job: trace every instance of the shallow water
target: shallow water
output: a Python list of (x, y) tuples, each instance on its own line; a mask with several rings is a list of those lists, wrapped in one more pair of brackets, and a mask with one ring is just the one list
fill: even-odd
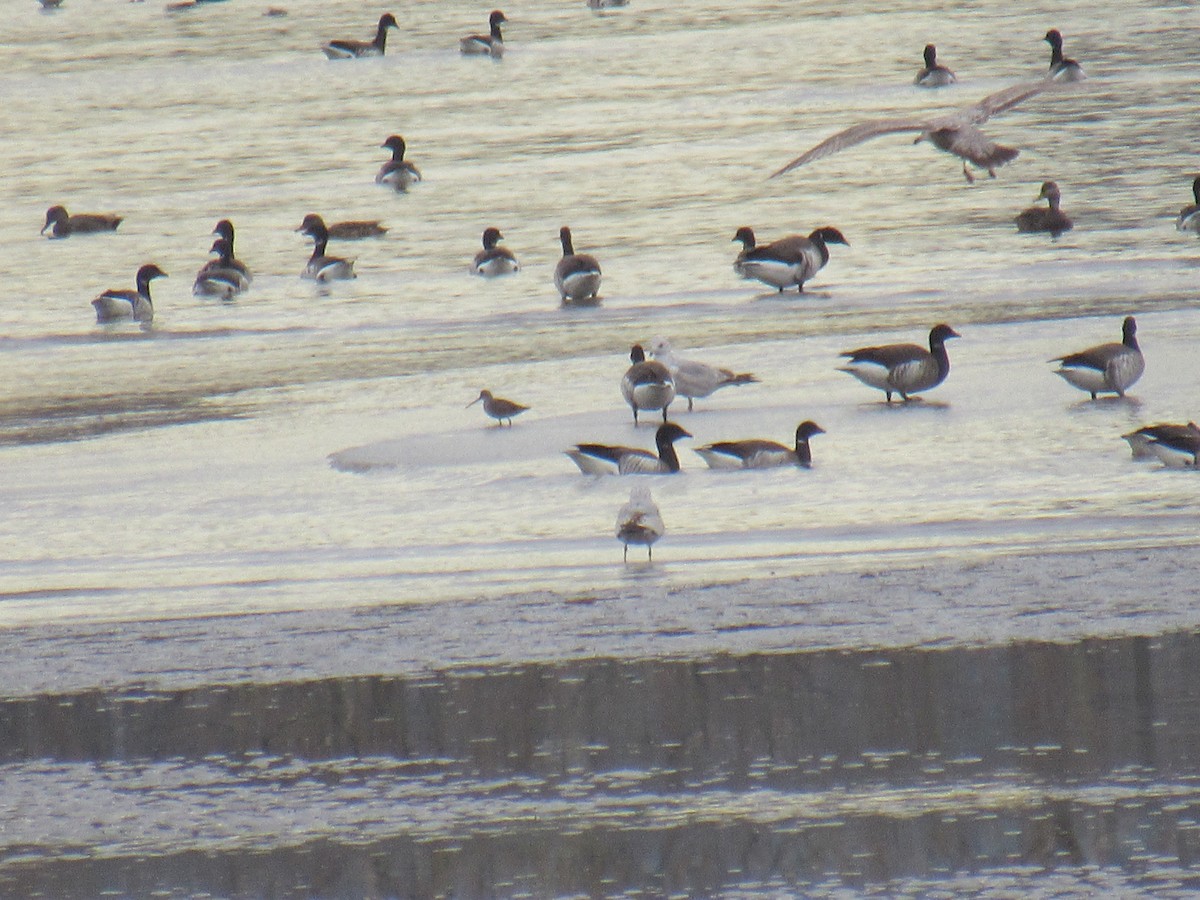
[[(616, 653), (625, 671), (732, 652), (739, 665), (760, 651), (1101, 639), (1194, 629), (1190, 562), (1200, 478), (1132, 462), (1120, 435), (1143, 424), (1197, 418), (1200, 246), (1172, 226), (1194, 173), (1194, 9), (1181, 4), (1127, 3), (1098, 20), (1088, 3), (1020, 3), (990, 9), (821, 3), (798, 16), (793, 3), (645, 3), (594, 15), (583, 4), (534, 2), (507, 12), (504, 59), (461, 59), (456, 36), (483, 28), (486, 14), (466, 4), (414, 2), (399, 10), (387, 57), (331, 64), (318, 51), (333, 36), (369, 38), (377, 15), (354, 3), (292, 4), (287, 17), (264, 17), (267, 3), (233, 1), (169, 14), (162, 4), (66, 0), (52, 15), (31, 4), (3, 20), (7, 174), (0, 180), (0, 239), (10, 251), (9, 302), (0, 310), (0, 619), (5, 697), (44, 722), (64, 697), (95, 690), (118, 706), (142, 688), (281, 690), (302, 675), (339, 682), (499, 665), (498, 697), (511, 667)], [(617, 388), (631, 344), (661, 334), (685, 354), (756, 374), (762, 384), (728, 390), (673, 413), (696, 437), (683, 445), (681, 476), (648, 479), (669, 529), (651, 565), (622, 566), (613, 524), (626, 479), (587, 479), (560, 452), (580, 440), (650, 445), (652, 427), (634, 428)], [(644, 880), (605, 869), (591, 873), (590, 854), (616, 857), (641, 826), (606, 825), (607, 844), (560, 844), (570, 875), (495, 870), (495, 894), (728, 892), (767, 895), (796, 883), (930, 893), (948, 876), (931, 860), (873, 868), (783, 866), (766, 874), (744, 860), (673, 881), (663, 855), (640, 858)], [(967, 185), (957, 163), (903, 135), (871, 141), (772, 181), (765, 177), (809, 145), (856, 120), (962, 106), (1006, 85), (1042, 75), (1049, 54), (1040, 37), (1051, 24), (1091, 79), (1044, 94), (984, 126), (1022, 150), (995, 178)], [(11, 836), (5, 858), (32, 841), (39, 865), (21, 883), (55, 894), (78, 883), (142, 893), (151, 882), (187, 891), (272, 893), (262, 882), (203, 883), (182, 857), (159, 868), (126, 863), (146, 849), (118, 847), (109, 865), (70, 833)], [(484, 894), (494, 859), (544, 859), (551, 831), (517, 830), (510, 845), (407, 834), (394, 821), (371, 833), (372, 853), (406, 858), (414, 893)], [(931, 325), (955, 325), (950, 379), (906, 408), (837, 373), (838, 352), (870, 342), (923, 340)], [(763, 239), (835, 223), (848, 237), (801, 299), (740, 281), (733, 273), (731, 236), (751, 224)], [(1147, 372), (1128, 398), (1093, 402), (1053, 375), (1047, 359), (1117, 337), (1125, 314), (1139, 321)], [(97, 747), (35, 773), (92, 720), (67, 717), (48, 744), (31, 743), (6, 777), (33, 810), (101, 768), (157, 756), (153, 748)], [(686, 447), (752, 436), (786, 441), (801, 418), (821, 423), (812, 471), (713, 473)], [(293, 231), (306, 213), (384, 220), (387, 237), (330, 248), (357, 259), (359, 279), (320, 290), (300, 279), (307, 242)], [(1081, 890), (1155, 868), (1081, 841), (1087, 874), (1066, 887), (990, 845), (979, 890)], [(238, 226), (237, 254), (253, 268), (253, 287), (233, 304), (192, 298), (211, 229), (222, 216)], [(577, 247), (600, 258), (604, 301), (595, 309), (561, 309), (551, 279), (559, 225), (573, 226)], [(153, 329), (95, 326), (88, 301), (105, 287), (132, 287), (133, 271), (154, 260), (172, 275), (155, 283)], [(868, 576), (865, 585), (894, 571), (949, 566), (944, 597), (904, 578), (896, 596), (851, 584), (795, 607), (778, 579)], [(412, 608), (421, 639), (377, 644), (364, 667), (330, 648), (359, 647), (340, 616)], [(1011, 219), (1053, 177), (1077, 228), (1057, 240), (1016, 233)], [(37, 236), (47, 206), (126, 216), (117, 234), (49, 241)], [(203, 833), (194, 853), (303, 870), (284, 838), (238, 843)], [(466, 274), (481, 232), (496, 224), (524, 266), (518, 276), (486, 282)], [(425, 180), (406, 196), (372, 183), (387, 134), (402, 133)], [(269, 613), (318, 617), (273, 641), (265, 632), (249, 643), (205, 617)], [(510, 430), (465, 407), (483, 386), (533, 407)], [(909, 86), (929, 40), (961, 84), (932, 94)], [(384, 793), (420, 786), (385, 749), (361, 750)], [(692, 853), (711, 860), (717, 832), (703, 811), (755, 799), (699, 796)], [(310, 893), (403, 893), (403, 878), (312, 886)], [(162, 820), (192, 821), (192, 789), (164, 790)], [(481, 822), (509, 820), (466, 780), (458, 788)], [(219, 814), (262, 808), (256, 785), (233, 787)], [(993, 596), (963, 609), (958, 597), (992, 563)], [(301, 749), (256, 750), (329, 772), (359, 764), (309, 758)], [(293, 659), (310, 628), (337, 665)], [(185, 739), (183, 779), (216, 777)], [(1112, 818), (1123, 808), (1104, 777), (1090, 801)], [(238, 768), (245, 747), (214, 746), (215, 769)], [(323, 858), (346, 856), (345, 830), (331, 832)], [(1154, 550), (1157, 592), (1134, 577)], [(680, 832), (660, 818), (645, 826), (667, 842)], [(308, 739), (340, 742), (339, 726), (315, 727)], [(431, 847), (461, 860), (442, 876)], [(699, 700), (685, 712), (694, 727), (712, 710)], [(92, 861), (85, 876), (66, 863), (76, 852)], [(329, 802), (356, 816), (353, 791)], [(108, 647), (106, 628), (140, 636)], [(870, 720), (877, 705), (852, 708), (853, 720)]]

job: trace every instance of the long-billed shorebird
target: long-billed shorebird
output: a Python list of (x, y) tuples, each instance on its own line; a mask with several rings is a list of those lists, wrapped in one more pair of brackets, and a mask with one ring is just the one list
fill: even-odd
[(482, 402), (485, 413), (490, 417), (497, 420), (497, 425), (502, 426), (506, 420), (511, 428), (513, 418), (531, 408), (507, 399), (494, 396), (490, 390), (481, 390), (479, 395), (475, 400), (468, 404), (466, 408)]

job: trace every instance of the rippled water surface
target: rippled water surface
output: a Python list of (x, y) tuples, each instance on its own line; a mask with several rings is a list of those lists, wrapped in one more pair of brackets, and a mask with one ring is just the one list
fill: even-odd
[[(24, 0), (1, 21), (6, 161), (0, 200), (8, 299), (0, 311), (0, 505), (0, 691), (6, 700), (5, 829), (0, 882), (48, 896), (122, 894), (421, 896), (775, 893), (800, 883), (830, 893), (890, 884), (895, 892), (1181, 890), (1195, 850), (1195, 760), (1097, 751), (1111, 733), (1158, 734), (1174, 688), (1139, 681), (1165, 641), (1191, 642), (1198, 477), (1132, 461), (1120, 435), (1145, 423), (1198, 418), (1197, 241), (1173, 228), (1195, 172), (1195, 9), (1187, 3), (1059, 4), (651, 3), (593, 14), (581, 0), (509, 7), (503, 60), (461, 58), (456, 38), (484, 28), (488, 10), (461, 3), (407, 2), (383, 58), (335, 64), (318, 51), (330, 37), (369, 38), (381, 11), (352, 3), (225, 1), (170, 12), (163, 4), (67, 0), (51, 14)], [(960, 750), (973, 722), (941, 732), (935, 697), (911, 728), (842, 746), (794, 710), (814, 682), (779, 700), (756, 654), (844, 652), (870, 673), (872, 648), (983, 646), (964, 658), (960, 706), (1027, 691), (992, 669), (992, 647), (1061, 644), (1047, 680), (1074, 685), (1063, 715), (1096, 716), (1106, 702), (1074, 681), (1094, 638), (1136, 642), (1129, 684), (1140, 699), (1092, 725), (1086, 741), (1001, 729)], [(611, 528), (628, 480), (583, 478), (561, 451), (581, 440), (650, 446), (652, 427), (635, 428), (617, 390), (631, 344), (660, 334), (684, 352), (761, 378), (672, 412), (690, 432), (680, 477), (647, 479), (668, 527), (652, 565), (623, 565)], [(994, 178), (966, 184), (956, 160), (902, 134), (871, 141), (771, 181), (767, 175), (822, 138), (860, 120), (952, 109), (1046, 70), (1045, 29), (1058, 26), (1090, 79), (1032, 98), (984, 127), (1022, 155)], [(546, 698), (511, 686), (592, 680), (605, 664), (616, 683), (647, 683), (636, 717), (679, 717), (653, 744), (701, 747), (686, 761), (638, 756), (642, 735), (595, 735), (537, 720)], [(923, 402), (901, 408), (835, 370), (839, 351), (869, 343), (921, 340), (941, 320), (957, 328), (950, 378)], [(733, 274), (734, 230), (751, 224), (763, 240), (828, 224), (849, 238), (802, 296), (778, 296)], [(1054, 376), (1048, 358), (1117, 338), (1124, 315), (1136, 315), (1148, 369), (1128, 398), (1092, 401)], [(806, 417), (822, 424), (812, 471), (709, 472), (689, 446), (745, 436), (785, 440)], [(386, 222), (385, 238), (330, 246), (355, 260), (359, 278), (320, 289), (298, 277), (310, 247), (294, 230), (307, 213)], [(190, 287), (220, 217), (232, 218), (254, 286), (234, 303), (193, 298)], [(88, 301), (153, 260), (171, 275), (154, 283), (154, 327), (97, 327)], [(550, 280), (562, 224), (605, 269), (599, 307), (563, 309)], [(1058, 239), (1017, 234), (1011, 220), (1052, 177), (1077, 228)], [(670, 682), (691, 665), (699, 683), (725, 660), (745, 677), (747, 731), (723, 718), (724, 702)], [(36, 233), (51, 204), (126, 217), (117, 233), (49, 241)], [(388, 134), (402, 133), (425, 180), (403, 196), (372, 183)], [(475, 279), (466, 270), (487, 225), (499, 226), (524, 268), (506, 279)], [(466, 405), (485, 387), (533, 408), (503, 430)], [(572, 714), (635, 727), (604, 687), (570, 697)], [(928, 41), (960, 83), (935, 93), (910, 86)], [(426, 739), (409, 706), (467, 725), (462, 742)], [(908, 702), (874, 696), (843, 703), (852, 729)], [(1058, 766), (1045, 783), (1020, 776), (1044, 744)], [(153, 710), (159, 743), (133, 739), (132, 709)], [(67, 793), (84, 811), (68, 829), (50, 799)], [(469, 704), (446, 698), (462, 683), (481, 691)], [(787, 730), (818, 731), (802, 753)], [(307, 708), (283, 724), (262, 709)], [(232, 880), (205, 880), (217, 859)], [(287, 789), (287, 812), (263, 794)]]

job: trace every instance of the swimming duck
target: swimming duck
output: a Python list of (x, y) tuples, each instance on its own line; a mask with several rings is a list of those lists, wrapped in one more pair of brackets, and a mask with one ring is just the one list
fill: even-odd
[(415, 183), (421, 181), (421, 173), (411, 162), (405, 161), (406, 141), (399, 135), (390, 135), (380, 147), (392, 150), (392, 158), (383, 164), (376, 176), (375, 180), (376, 184), (386, 184), (398, 192), (405, 192)]
[(330, 237), (342, 240), (356, 240), (383, 236), (389, 229), (377, 220), (351, 220), (328, 224), (327, 229)]
[(668, 409), (675, 396), (676, 391), (673, 378), (669, 370), (663, 363), (646, 359), (642, 345), (634, 344), (630, 354), (631, 365), (623, 376), (621, 383), (621, 393), (633, 411), (634, 425), (638, 424), (638, 410), (662, 410), (663, 422), (667, 421)]
[(472, 265), (473, 274), (490, 277), (519, 272), (520, 267), (514, 255), (509, 249), (497, 246), (498, 242), (504, 237), (496, 227), (487, 227), (482, 234), (482, 243), (483, 249), (475, 255)]
[(946, 340), (961, 336), (946, 324), (938, 324), (929, 333), (929, 350), (915, 344), (897, 344), (860, 348), (839, 354), (849, 358), (849, 363), (838, 370), (852, 375), (865, 384), (884, 391), (887, 403), (891, 402), (893, 393), (898, 393), (903, 401), (908, 402), (912, 395), (932, 389), (944, 381), (951, 368), (945, 345)]
[(39, 233), (43, 234), (51, 227), (51, 238), (66, 238), (73, 234), (83, 234), (110, 231), (115, 231), (123, 220), (123, 217), (107, 214), (83, 214), (69, 215), (64, 206), (56, 205), (47, 210), (45, 223)]
[(1040, 192), (1035, 199), (1048, 201), (1048, 207), (1030, 207), (1019, 214), (1015, 219), (1018, 231), (1023, 233), (1048, 232), (1056, 237), (1073, 228), (1073, 222), (1060, 208), (1061, 194), (1057, 184), (1051, 180), (1042, 184)]
[(333, 40), (323, 46), (322, 50), (329, 59), (346, 59), (384, 55), (388, 28), (398, 28), (398, 24), (392, 13), (385, 13), (379, 20), (375, 37), (373, 41), (348, 40)]
[(1195, 202), (1182, 208), (1176, 222), (1178, 231), (1189, 231), (1200, 234), (1200, 175), (1194, 178), (1192, 189)]
[(676, 424), (667, 422), (657, 428), (655, 439), (658, 455), (644, 449), (596, 444), (579, 444), (573, 449), (565, 452), (585, 474), (671, 474), (679, 472), (680, 464), (673, 442), (692, 435)]
[(1158, 459), (1170, 467), (1197, 466), (1197, 455), (1200, 451), (1200, 428), (1194, 421), (1185, 424), (1165, 423), (1145, 426), (1122, 436), (1130, 446), (1134, 460)]
[(199, 271), (193, 285), (193, 296), (213, 296), (225, 300), (230, 300), (248, 287), (249, 281), (245, 274), (233, 265), (232, 249), (229, 241), (223, 237), (217, 237), (209, 252), (217, 256), (205, 264)]
[(153, 320), (154, 312), (150, 294), (150, 281), (160, 277), (167, 277), (167, 274), (154, 264), (147, 264), (140, 267), (135, 275), (136, 290), (120, 289), (111, 289), (105, 291), (91, 301), (96, 313), (98, 323), (108, 323), (128, 318), (138, 322), (149, 323)]
[(561, 296), (563, 304), (589, 304), (598, 302), (597, 292), (601, 281), (601, 269), (596, 259), (591, 255), (574, 253), (572, 234), (569, 227), (564, 226), (560, 230), (560, 239), (563, 255), (556, 265), (554, 272), (554, 283)]
[(924, 49), (924, 68), (919, 70), (914, 80), (914, 85), (933, 88), (953, 84), (957, 81), (954, 73), (948, 68), (938, 63), (936, 59), (936, 46), (932, 44), (927, 44)]
[(500, 57), (504, 51), (504, 45), (500, 25), (508, 20), (501, 10), (494, 10), (489, 17), (489, 23), (490, 33), (486, 35), (476, 34), (469, 35), (460, 39), (460, 53), (471, 55), (482, 54), (489, 54), (494, 57)]
[(623, 561), (628, 563), (628, 545), (637, 544), (648, 546), (648, 561), (652, 562), (652, 546), (665, 532), (665, 527), (658, 508), (653, 501), (649, 489), (643, 486), (638, 486), (631, 489), (629, 500), (619, 510), (616, 521), (616, 536), (624, 545)]
[(503, 398), (496, 397), (488, 390), (482, 390), (476, 399), (467, 405), (468, 409), (476, 403), (482, 402), (485, 414), (497, 420), (497, 425), (501, 427), (507, 418), (510, 427), (512, 423), (512, 418), (529, 409), (529, 407)]
[(871, 121), (852, 126), (825, 139), (772, 174), (771, 179), (780, 176), (800, 166), (876, 137), (903, 132), (920, 132), (915, 142), (927, 140), (936, 147), (961, 159), (967, 183), (974, 183), (974, 177), (967, 167), (968, 163), (988, 172), (990, 177), (995, 177), (995, 169), (1017, 157), (1018, 150), (993, 143), (977, 126), (989, 119), (1048, 89), (1051, 84), (1049, 79), (1032, 82), (1017, 84), (986, 96), (976, 103), (950, 113), (923, 118), (893, 118)]
[(765, 245), (756, 245), (754, 231), (744, 225), (736, 231), (733, 241), (741, 241), (743, 246), (734, 263), (734, 270), (743, 278), (752, 278), (775, 287), (782, 293), (787, 287), (796, 286), (799, 292), (803, 292), (804, 283), (816, 274), (829, 260), (828, 243), (837, 243), (849, 246), (848, 242), (839, 230), (830, 226), (816, 229), (807, 237), (791, 235)]
[(1126, 390), (1140, 378), (1144, 371), (1144, 359), (1136, 337), (1136, 321), (1132, 315), (1123, 320), (1121, 343), (1107, 343), (1051, 360), (1060, 364), (1056, 372), (1070, 384), (1089, 393), (1094, 401), (1099, 393), (1113, 393), (1123, 397)]
[(808, 420), (799, 424), (796, 429), (794, 447), (768, 440), (754, 439), (713, 443), (695, 450), (703, 458), (711, 469), (755, 469), (788, 466), (811, 467), (812, 458), (809, 440), (815, 435), (825, 433), (815, 422)]
[(356, 278), (353, 267), (355, 261), (337, 257), (326, 256), (325, 252), (329, 237), (328, 230), (320, 216), (315, 214), (307, 214), (297, 231), (312, 238), (314, 242), (313, 252), (301, 275), (305, 278), (323, 282), (333, 280), (347, 280)]
[(1043, 39), (1051, 45), (1051, 60), (1049, 69), (1048, 80), (1067, 82), (1081, 81), (1086, 78), (1081, 66), (1076, 60), (1064, 57), (1062, 50), (1063, 37), (1057, 29), (1050, 29)]
[(678, 357), (667, 339), (657, 336), (651, 343), (650, 355), (665, 365), (673, 378), (676, 396), (687, 398), (689, 412), (693, 410), (693, 401), (697, 398), (706, 398), (719, 389), (728, 386), (737, 386), (759, 382), (758, 378), (749, 373), (738, 373), (697, 361)]

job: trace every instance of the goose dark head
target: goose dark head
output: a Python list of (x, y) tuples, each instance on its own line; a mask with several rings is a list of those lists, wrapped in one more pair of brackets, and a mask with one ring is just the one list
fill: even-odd
[(756, 244), (756, 239), (755, 234), (752, 228), (748, 226), (743, 226), (738, 228), (731, 242), (742, 242), (744, 251), (754, 250)]
[(139, 289), (139, 293), (148, 296), (148, 284), (153, 280), (162, 277), (168, 277), (167, 273), (162, 270), (156, 264), (147, 264), (140, 267), (136, 274), (136, 282)]
[(811, 420), (807, 420), (798, 425), (796, 432), (796, 442), (799, 443), (805, 442), (815, 435), (827, 433), (821, 427)]
[(1124, 319), (1122, 328), (1123, 344), (1129, 347), (1136, 349), (1138, 346), (1136, 338), (1137, 326), (1134, 316), (1129, 316)]
[(564, 225), (560, 230), (560, 240), (562, 247), (563, 255), (568, 256), (574, 254), (572, 235), (570, 228)]
[(930, 333), (929, 340), (931, 349), (944, 344), (947, 339), (958, 338), (962, 336), (946, 324), (939, 324), (934, 326)]
[(209, 251), (210, 255), (218, 255), (220, 259), (224, 260), (230, 257), (232, 253), (232, 246), (226, 237), (217, 237), (214, 241)]
[(494, 29), (498, 27), (499, 25), (508, 21), (503, 12), (499, 10), (494, 10), (489, 17), (489, 26)]
[(1053, 49), (1061, 51), (1063, 41), (1061, 33), (1058, 29), (1049, 29), (1044, 37), (1044, 41), (1050, 44)]
[(631, 349), (630, 356), (631, 363), (636, 364), (645, 362), (646, 358), (644, 348), (639, 344), (634, 344)]
[(483, 247), (488, 250), (492, 250), (503, 236), (497, 227), (487, 227), (483, 233), (482, 238)]
[(667, 422), (657, 428), (656, 435), (656, 441), (659, 445), (666, 444), (672, 444), (676, 441), (682, 438), (691, 438), (692, 435), (676, 423), (671, 422)]
[(836, 227), (826, 226), (817, 229), (811, 233), (810, 239), (827, 243), (837, 243), (849, 246), (849, 242)]
[(324, 239), (328, 239), (328, 230), (321, 216), (311, 213), (306, 215), (300, 226), (296, 230), (297, 232), (311, 237), (315, 240)]
[(1194, 179), (1192, 187), (1194, 199), (1199, 206), (1200, 204), (1200, 175), (1196, 175)]
[(936, 46), (933, 44), (926, 44), (923, 55), (926, 68), (933, 69), (936, 65)]
[(393, 160), (402, 161), (406, 150), (406, 143), (402, 136), (398, 135), (391, 135), (382, 143), (381, 147), (393, 150)]
[(40, 233), (44, 233), (46, 229), (60, 222), (65, 222), (69, 217), (65, 207), (58, 205), (50, 207), (47, 211), (45, 223)]
[(222, 219), (215, 226), (211, 234), (220, 236), (232, 244), (234, 237), (234, 228), (230, 219)]
[(388, 28), (399, 28), (398, 23), (393, 14), (389, 13), (385, 13), (381, 17), (378, 24), (378, 30), (381, 31)]

